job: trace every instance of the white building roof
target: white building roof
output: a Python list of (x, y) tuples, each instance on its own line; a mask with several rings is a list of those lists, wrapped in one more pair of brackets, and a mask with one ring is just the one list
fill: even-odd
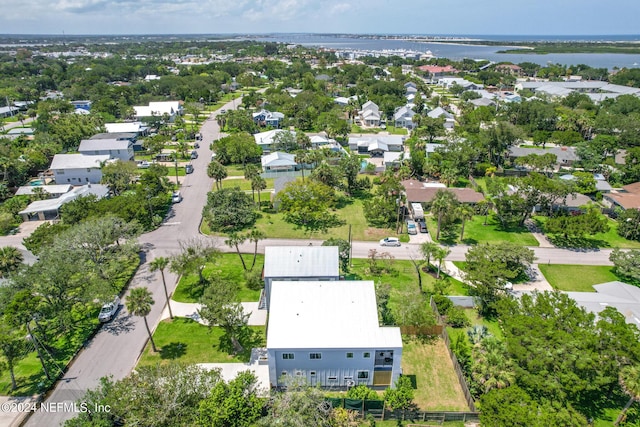
[(166, 113), (170, 116), (177, 114), (180, 110), (180, 101), (165, 101), (163, 102), (150, 102), (148, 106), (135, 106), (133, 107), (136, 113), (136, 117), (140, 117), (161, 116)]
[(31, 185), (19, 187), (15, 194), (16, 196), (23, 195), (33, 195), (36, 188), (41, 188), (44, 193), (51, 194), (63, 194), (69, 192), (73, 187), (69, 184), (56, 184), (58, 185), (53, 185), (31, 186)]
[(264, 277), (279, 278), (289, 277), (298, 278), (325, 277), (339, 277), (339, 260), (338, 247), (332, 246), (267, 246), (265, 249), (264, 272)]
[(128, 123), (106, 123), (105, 126), (107, 133), (140, 133), (147, 128), (140, 122), (130, 122)]
[(59, 170), (64, 169), (81, 169), (100, 168), (102, 163), (110, 159), (110, 155), (95, 155), (73, 154), (56, 154), (53, 159), (50, 168), (51, 169)]
[(383, 156), (383, 160), (385, 164), (400, 161), (401, 157), (403, 159), (408, 159), (409, 157), (406, 153), (402, 152), (384, 152)]
[(132, 143), (132, 142), (128, 140), (106, 139), (92, 139), (88, 140), (82, 140), (79, 146), (78, 151), (82, 152), (89, 151), (120, 150), (127, 150)]
[[(273, 139), (277, 134), (281, 132), (285, 132), (287, 130), (279, 129), (271, 130), (259, 133), (253, 135), (256, 143), (261, 146), (265, 145), (269, 145), (273, 144)], [(291, 131), (286, 132), (291, 132), (295, 136), (295, 132)]]
[(445, 110), (441, 107), (437, 107), (427, 113), (427, 116), (433, 118), (438, 118), (443, 116), (446, 118), (453, 118), (453, 115)]
[(284, 152), (280, 152), (278, 151), (261, 157), (261, 163), (263, 167), (293, 166), (296, 166), (295, 155)]
[(402, 342), (399, 327), (380, 327), (374, 285), (373, 281), (277, 281), (272, 283), (268, 328), (267, 349), (319, 349), (328, 348), (335, 349), (364, 348), (387, 349), (402, 348)]
[(566, 294), (577, 302), (581, 306), (590, 312), (597, 314), (609, 306), (616, 308), (625, 318), (627, 323), (633, 324), (640, 327), (640, 288), (618, 281), (614, 281), (592, 286), (597, 292), (566, 292)]
[(94, 195), (99, 199), (109, 195), (109, 189), (107, 185), (93, 184), (75, 188), (57, 198), (33, 202), (18, 214), (28, 214), (41, 212), (54, 211), (59, 209), (62, 205), (82, 196)]

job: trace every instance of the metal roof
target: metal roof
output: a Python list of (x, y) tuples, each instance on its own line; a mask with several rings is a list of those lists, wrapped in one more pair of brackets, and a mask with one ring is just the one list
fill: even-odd
[(32, 202), (24, 210), (19, 212), (19, 214), (28, 214), (41, 212), (54, 211), (58, 210), (62, 205), (75, 199), (82, 196), (94, 195), (99, 199), (109, 195), (109, 189), (107, 185), (92, 184), (74, 188), (74, 189), (69, 192), (64, 194), (58, 198)]
[(379, 327), (374, 281), (277, 281), (272, 283), (268, 326), (267, 349), (335, 349), (366, 348), (387, 349), (402, 348), (401, 331), (396, 327)]
[(88, 140), (82, 140), (79, 146), (78, 151), (82, 152), (93, 151), (120, 150), (127, 150), (133, 143), (129, 140), (107, 139), (90, 139)]
[(261, 163), (263, 167), (289, 166), (296, 166), (295, 155), (284, 152), (280, 152), (278, 151), (261, 157)]
[(109, 160), (110, 156), (108, 155), (95, 155), (73, 154), (56, 154), (53, 159), (50, 168), (58, 170), (65, 169), (101, 168), (100, 163)]
[(339, 277), (339, 262), (338, 247), (332, 246), (265, 246), (264, 275), (265, 278), (284, 278), (288, 277), (295, 278)]
[(596, 314), (602, 311), (609, 306), (616, 308), (625, 318), (627, 323), (633, 324), (640, 327), (640, 288), (618, 281), (614, 281), (592, 286), (597, 292), (567, 292), (567, 295), (574, 299), (577, 303), (588, 311)]

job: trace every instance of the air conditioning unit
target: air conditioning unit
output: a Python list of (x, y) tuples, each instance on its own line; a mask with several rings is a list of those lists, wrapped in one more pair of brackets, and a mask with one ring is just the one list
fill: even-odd
[(348, 380), (346, 383), (347, 387), (354, 387), (355, 385), (355, 381), (353, 380)]

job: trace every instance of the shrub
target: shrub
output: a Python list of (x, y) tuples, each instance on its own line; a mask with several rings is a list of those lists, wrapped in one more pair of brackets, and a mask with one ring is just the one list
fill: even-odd
[(469, 326), (470, 322), (463, 309), (456, 307), (451, 307), (447, 312), (447, 323), (451, 326), (455, 328), (460, 328)]
[(350, 389), (349, 389), (346, 395), (346, 399), (367, 400), (380, 400), (376, 392), (365, 385), (359, 385)]
[(451, 308), (453, 307), (453, 303), (450, 299), (443, 295), (433, 295), (432, 298), (438, 309), (438, 312), (442, 315), (446, 315)]

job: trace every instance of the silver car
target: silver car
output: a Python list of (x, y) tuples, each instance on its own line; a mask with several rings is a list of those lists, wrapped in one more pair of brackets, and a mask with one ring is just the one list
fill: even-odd
[(383, 246), (394, 246), (398, 247), (402, 245), (401, 244), (398, 238), (392, 237), (388, 237), (380, 240), (380, 245)]

